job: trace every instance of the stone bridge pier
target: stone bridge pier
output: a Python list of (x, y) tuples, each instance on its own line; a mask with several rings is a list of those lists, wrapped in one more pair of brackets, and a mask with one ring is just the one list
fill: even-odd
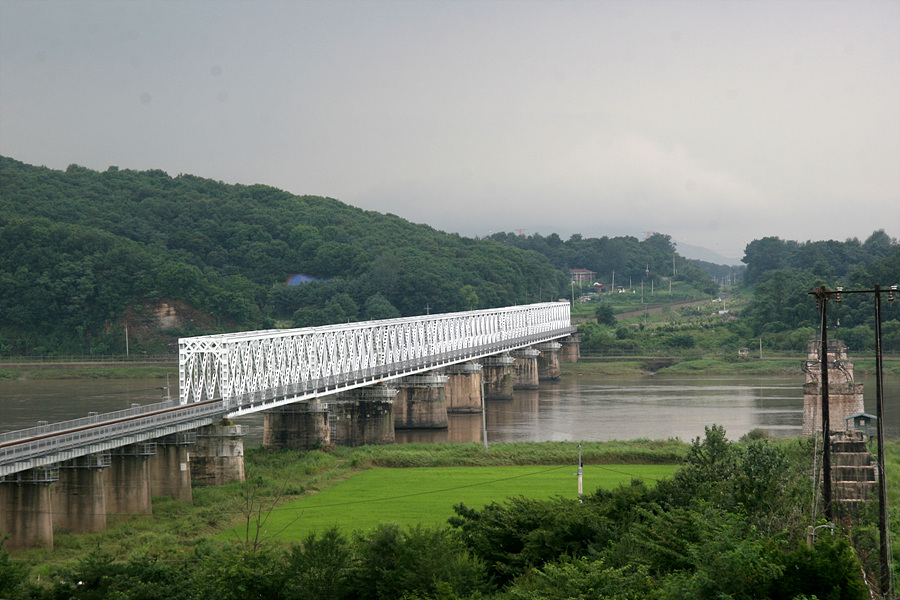
[(299, 402), (264, 411), (264, 426), (263, 445), (270, 449), (289, 449), (306, 451), (326, 447), (332, 443), (329, 425), (329, 413), (326, 405), (317, 399), (307, 402)]
[(514, 358), (508, 354), (485, 357), (481, 362), (482, 366), (482, 376), (484, 383), (484, 400), (512, 400), (515, 380), (513, 370)]
[(397, 381), (398, 392), (394, 399), (393, 406), (393, 420), (395, 429), (447, 429), (449, 425), (447, 399), (447, 383), (449, 379), (448, 375), (437, 373), (427, 373), (404, 377)]
[(104, 530), (107, 525), (107, 513), (106, 498), (107, 478), (105, 472), (111, 465), (111, 457), (109, 452), (84, 456), (61, 463), (59, 470), (59, 480), (53, 486), (52, 495), (53, 516), (52, 520), (53, 530), (60, 532), (95, 532)]
[(476, 413), (482, 411), (482, 365), (472, 361), (446, 366), (442, 371), (448, 378), (446, 385), (447, 393), (447, 409), (449, 413)]
[(514, 360), (513, 368), (514, 378), (514, 389), (519, 390), (534, 390), (539, 389), (539, 382), (538, 359), (541, 351), (531, 348), (515, 350), (510, 353)]
[(105, 484), (107, 514), (118, 515), (152, 514), (149, 460), (156, 454), (156, 442), (140, 442), (111, 450), (110, 468), (104, 471), (107, 477)]
[(156, 439), (156, 454), (149, 460), (150, 482), (152, 496), (168, 495), (177, 500), (192, 502), (192, 486), (190, 466), (190, 450), (196, 445), (197, 435), (195, 431), (167, 435)]
[(233, 482), (245, 481), (243, 440), (244, 432), (241, 425), (233, 425), (230, 420), (224, 420), (218, 424), (202, 427), (197, 432), (197, 441), (190, 459), (191, 480), (199, 484), (215, 486)]
[(580, 336), (576, 333), (560, 339), (556, 341), (561, 345), (559, 353), (559, 359), (561, 363), (577, 363), (580, 356)]
[(58, 469), (42, 467), (24, 471), (4, 477), (0, 482), (0, 531), (9, 538), (1, 542), (6, 549), (14, 551), (32, 547), (53, 547), (53, 533), (51, 485), (58, 480)]
[(332, 431), (331, 439), (335, 445), (352, 446), (375, 444), (390, 444), (395, 442), (393, 418), (393, 401), (398, 392), (397, 388), (380, 384), (372, 386), (359, 388), (339, 393), (333, 402), (329, 402), (330, 424)]
[(551, 341), (537, 344), (533, 347), (541, 353), (537, 356), (538, 374), (538, 378), (545, 381), (556, 380), (560, 378), (561, 372), (559, 351), (563, 347), (557, 342)]

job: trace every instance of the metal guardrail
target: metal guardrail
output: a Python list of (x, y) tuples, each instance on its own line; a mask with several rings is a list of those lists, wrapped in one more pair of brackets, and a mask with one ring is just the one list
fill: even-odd
[(47, 465), (205, 425), (224, 415), (222, 401), (208, 401), (185, 406), (170, 402), (159, 403), (57, 423), (6, 433), (0, 436), (0, 477), (24, 470)]

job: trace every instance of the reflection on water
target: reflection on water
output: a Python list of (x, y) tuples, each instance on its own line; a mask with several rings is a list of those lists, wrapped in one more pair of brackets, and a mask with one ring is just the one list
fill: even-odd
[[(726, 378), (699, 378), (657, 376), (618, 378), (580, 375), (555, 382), (542, 382), (540, 391), (517, 391), (512, 401), (487, 401), (485, 414), (450, 414), (450, 429), (441, 431), (397, 431), (397, 442), (482, 442), (482, 429), (485, 423), (489, 442), (568, 440), (587, 441), (679, 438), (687, 441), (703, 434), (705, 425), (723, 424), (732, 440), (758, 427), (776, 436), (789, 437), (801, 434), (804, 377)], [(89, 411), (107, 412), (165, 400), (165, 380), (144, 380), (0, 381), (0, 432), (32, 427), (40, 420), (58, 421), (86, 416)], [(887, 438), (900, 439), (900, 377), (887, 377), (885, 383), (885, 425)], [(246, 443), (254, 445), (262, 442), (262, 415), (258, 413), (234, 419), (252, 428)], [(866, 411), (875, 414), (875, 382), (873, 377), (863, 377)], [(173, 384), (172, 396), (178, 396)]]

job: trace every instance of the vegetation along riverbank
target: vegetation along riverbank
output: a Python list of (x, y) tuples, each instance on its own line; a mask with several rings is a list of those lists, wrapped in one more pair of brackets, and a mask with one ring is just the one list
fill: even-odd
[[(247, 451), (247, 482), (194, 490), (193, 504), (156, 497), (152, 516), (122, 517), (101, 533), (56, 536), (56, 547), (0, 555), (0, 596), (11, 598), (386, 598), (481, 599), (562, 598), (663, 599), (721, 597), (801, 599), (805, 597), (868, 598), (862, 573), (874, 581), (877, 538), (869, 511), (842, 517), (836, 536), (822, 535), (810, 549), (806, 544), (806, 526), (820, 521), (812, 503), (813, 443), (808, 439), (772, 440), (755, 431), (738, 442), (728, 441), (722, 428), (709, 427), (705, 436), (689, 444), (675, 440), (582, 443), (587, 486), (583, 503), (574, 495), (578, 445), (570, 442), (498, 444), (485, 451), (479, 443), (336, 448), (331, 452)], [(452, 514), (441, 522), (382, 519), (375, 525), (355, 517), (388, 495), (397, 512), (426, 515), (435, 507), (435, 496), (454, 489), (460, 492)], [(900, 444), (888, 444), (889, 470), (900, 474)], [(376, 496), (361, 497), (360, 475), (377, 488)], [(492, 486), (488, 497), (466, 497), (462, 491)], [(330, 510), (336, 527), (312, 513)], [(604, 471), (619, 478), (598, 489)], [(319, 521), (315, 528), (302, 527), (303, 521)], [(890, 498), (900, 500), (896, 483)], [(479, 480), (471, 469), (484, 469)]]

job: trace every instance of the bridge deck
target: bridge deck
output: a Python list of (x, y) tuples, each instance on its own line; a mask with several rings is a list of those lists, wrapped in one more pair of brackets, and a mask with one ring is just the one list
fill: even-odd
[(207, 425), (219, 418), (256, 412), (521, 348), (570, 335), (575, 331), (570, 322), (569, 303), (557, 302), (475, 311), (300, 329), (257, 331), (180, 339), (179, 368), (179, 403), (164, 402), (0, 435), (0, 476)]

